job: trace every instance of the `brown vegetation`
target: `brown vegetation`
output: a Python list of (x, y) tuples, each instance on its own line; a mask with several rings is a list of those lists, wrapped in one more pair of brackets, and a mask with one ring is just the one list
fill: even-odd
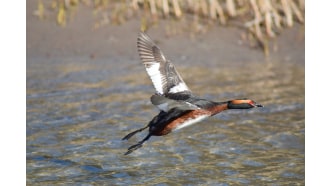
[[(92, 7), (93, 15), (98, 18), (95, 24), (95, 29), (109, 24), (119, 25), (132, 18), (137, 17), (141, 20), (141, 30), (146, 30), (150, 27), (158, 23), (160, 19), (168, 19), (172, 22), (181, 23), (182, 29), (194, 32), (204, 32), (211, 25), (236, 26), (244, 29), (248, 31), (248, 39), (256, 41), (263, 49), (266, 55), (268, 55), (268, 39), (273, 38), (284, 28), (288, 27), (292, 27), (295, 22), (304, 23), (304, 12), (305, 4), (304, 0), (134, 0), (130, 1), (120, 0), (54, 0), (46, 2), (39, 0), (35, 14), (41, 19), (56, 18), (57, 25), (65, 26), (68, 20), (73, 18), (76, 11), (82, 6)], [(174, 34), (178, 31), (177, 26), (167, 26), (167, 34)]]

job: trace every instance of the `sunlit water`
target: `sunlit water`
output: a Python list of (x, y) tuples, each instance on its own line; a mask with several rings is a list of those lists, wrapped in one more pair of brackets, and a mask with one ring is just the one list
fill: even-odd
[(224, 101), (236, 98), (251, 98), (266, 107), (255, 109), (226, 111), (202, 122), (162, 137), (153, 137), (140, 149), (127, 156), (123, 155), (128, 147), (145, 137), (147, 131), (141, 132), (126, 142), (120, 139), (130, 132), (146, 125), (158, 112), (148, 99), (154, 91), (143, 67), (137, 60), (125, 61), (118, 59), (48, 59), (28, 59), (27, 68), (27, 122), (26, 126), (27, 142), (27, 185), (52, 185), (56, 184), (73, 185), (242, 185), (303, 185), (305, 177), (304, 163), (305, 155), (304, 142), (305, 138), (304, 115), (304, 64), (276, 62), (222, 63), (222, 64), (199, 62), (193, 64), (176, 62), (176, 66), (190, 88), (197, 95), (211, 100)]

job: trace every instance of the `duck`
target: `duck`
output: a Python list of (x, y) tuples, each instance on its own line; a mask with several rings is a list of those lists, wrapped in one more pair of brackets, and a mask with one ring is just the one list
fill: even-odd
[(138, 36), (137, 43), (138, 52), (141, 60), (145, 67), (147, 73), (151, 80), (156, 91), (150, 98), (151, 103), (159, 109), (159, 113), (144, 127), (136, 130), (126, 135), (122, 140), (128, 140), (137, 133), (149, 128), (148, 135), (140, 141), (129, 147), (125, 155), (127, 155), (142, 147), (145, 142), (150, 139), (151, 136), (163, 136), (186, 127), (202, 121), (223, 111), (230, 109), (250, 109), (264, 106), (252, 100), (247, 98), (230, 100), (221, 102), (204, 99), (194, 95), (183, 80), (171, 61), (167, 59), (161, 50), (150, 37), (145, 32), (141, 31)]

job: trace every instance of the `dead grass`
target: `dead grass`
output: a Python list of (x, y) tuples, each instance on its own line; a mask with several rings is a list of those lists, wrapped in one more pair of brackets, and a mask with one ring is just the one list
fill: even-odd
[[(266, 56), (269, 52), (268, 40), (274, 38), (284, 29), (292, 26), (296, 23), (304, 24), (304, 12), (305, 4), (304, 0), (133, 0), (129, 1), (123, 0), (57, 0), (47, 1), (39, 0), (34, 13), (42, 20), (56, 17), (56, 21), (59, 26), (65, 26), (70, 19), (74, 19), (74, 15), (80, 6), (92, 7), (93, 15), (98, 18), (94, 25), (95, 29), (108, 25), (119, 25), (124, 24), (127, 20), (138, 17), (141, 21), (141, 30), (146, 30), (159, 22), (160, 19), (167, 19), (171, 22), (175, 22), (179, 23), (184, 31), (189, 31), (195, 33), (206, 32), (210, 25), (231, 26), (236, 26), (242, 28), (247, 31), (250, 40), (256, 42), (263, 50)], [(179, 31), (174, 26), (168, 25), (166, 30), (168, 35), (176, 34)]]

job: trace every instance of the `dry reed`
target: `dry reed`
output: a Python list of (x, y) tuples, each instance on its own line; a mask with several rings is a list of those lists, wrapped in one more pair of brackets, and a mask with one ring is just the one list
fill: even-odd
[[(141, 29), (144, 30), (157, 23), (159, 19), (169, 19), (179, 22), (181, 20), (190, 26), (189, 31), (198, 32), (205, 30), (200, 28), (211, 24), (230, 25), (234, 25), (246, 29), (254, 39), (256, 39), (264, 51), (267, 56), (269, 52), (268, 47), (268, 39), (273, 38), (284, 28), (293, 26), (295, 22), (304, 23), (304, 12), (305, 4), (304, 0), (179, 0), (108, 0), (57, 0), (47, 1), (39, 0), (35, 13), (41, 20), (56, 15), (56, 21), (58, 25), (65, 26), (68, 19), (72, 18), (78, 6), (84, 6), (92, 7), (93, 13), (101, 18), (95, 24), (95, 28), (109, 24), (114, 24), (118, 25), (122, 24), (127, 20), (134, 17), (140, 17), (141, 21)], [(171, 33), (171, 28), (166, 29)]]

